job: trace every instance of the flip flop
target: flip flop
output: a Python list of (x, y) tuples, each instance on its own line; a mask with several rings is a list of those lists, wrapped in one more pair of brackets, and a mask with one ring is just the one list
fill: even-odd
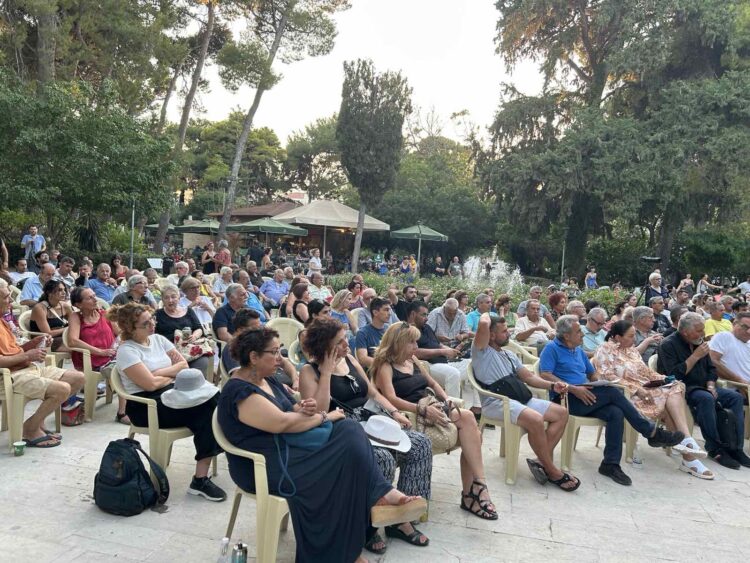
[[(429, 539), (421, 532), (417, 528), (412, 525), (414, 530), (411, 534), (407, 534), (398, 528), (397, 524), (392, 526), (387, 526), (385, 529), (386, 536), (388, 537), (402, 540), (412, 545), (420, 547), (426, 547), (429, 543)], [(420, 542), (420, 536), (424, 536), (426, 540), (424, 543)]]
[(43, 428), (42, 430), (46, 435), (59, 441), (61, 441), (63, 437), (62, 436), (61, 434), (49, 431), (49, 430)]
[[(562, 490), (566, 492), (573, 492), (579, 488), (581, 483), (580, 479), (576, 477), (572, 477), (569, 473), (563, 473), (563, 477), (558, 480), (550, 480), (549, 482), (557, 486)], [(573, 482), (575, 478), (577, 483), (574, 487), (570, 488), (564, 487), (563, 485), (569, 482)]]
[(541, 464), (537, 460), (529, 459), (527, 457), (526, 461), (530, 470), (534, 477), (537, 482), (541, 485), (545, 485), (549, 481), (549, 477)]
[[(35, 448), (45, 449), (59, 446), (61, 442), (55, 440), (46, 434), (44, 435), (30, 440), (28, 439), (24, 439), (26, 446), (30, 448), (34, 447)], [(49, 442), (45, 445), (44, 442)]]

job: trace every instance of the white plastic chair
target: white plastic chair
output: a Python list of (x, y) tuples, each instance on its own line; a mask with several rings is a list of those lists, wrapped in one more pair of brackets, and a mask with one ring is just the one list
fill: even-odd
[(515, 353), (524, 365), (528, 366), (532, 365), (538, 361), (538, 356), (530, 352), (528, 348), (519, 344), (515, 341), (509, 340), (507, 344), (502, 348), (508, 351)]
[(301, 323), (293, 319), (285, 318), (274, 318), (266, 323), (266, 327), (270, 328), (278, 332), (282, 346), (288, 350), (291, 345), (297, 338), (299, 333), (304, 327)]
[[(0, 371), (0, 375), (3, 379), (4, 393), (0, 395), (0, 403), (2, 407), (2, 415), (0, 421), (0, 431), (9, 430), (9, 448), (11, 452), (14, 448), (13, 443), (22, 440), (23, 432), (24, 413), (25, 405), (29, 402), (34, 400), (13, 391), (12, 384), (12, 379), (10, 370), (3, 367)], [(61, 407), (59, 404), (55, 411), (55, 431), (59, 433), (61, 430)], [(48, 356), (45, 360), (45, 365), (49, 366), (53, 365), (54, 358)]]
[(265, 457), (260, 454), (238, 448), (232, 445), (227, 439), (218, 423), (216, 411), (214, 412), (212, 422), (213, 433), (218, 443), (226, 453), (246, 458), (252, 461), (255, 487), (256, 493), (249, 493), (239, 487), (235, 489), (230, 517), (225, 536), (231, 538), (241, 501), (243, 496), (256, 500), (256, 562), (261, 563), (272, 563), (276, 561), (280, 531), (286, 531), (288, 527), (289, 511), (287, 501), (282, 497), (269, 494)]
[(513, 485), (516, 481), (518, 466), (518, 459), (520, 448), (520, 442), (524, 431), (520, 426), (511, 422), (509, 403), (509, 397), (491, 392), (479, 385), (476, 380), (471, 361), (467, 368), (467, 375), (470, 383), (481, 396), (491, 397), (500, 400), (503, 405), (503, 418), (499, 419), (486, 416), (483, 409), (479, 424), (479, 430), (481, 435), (486, 425), (493, 425), (500, 429), (500, 446), (499, 455), (506, 460), (505, 479), (506, 485)]
[[(119, 371), (114, 366), (111, 371), (111, 377), (110, 381), (113, 388), (118, 395), (130, 401), (141, 403), (147, 406), (148, 427), (135, 426), (131, 423), (127, 436), (132, 439), (135, 434), (145, 434), (149, 436), (149, 455), (166, 471), (170, 461), (173, 443), (177, 440), (193, 436), (192, 431), (186, 427), (163, 429), (159, 427), (157, 404), (155, 399), (141, 397), (129, 394), (124, 389)], [(213, 475), (217, 474), (216, 457), (213, 461)]]

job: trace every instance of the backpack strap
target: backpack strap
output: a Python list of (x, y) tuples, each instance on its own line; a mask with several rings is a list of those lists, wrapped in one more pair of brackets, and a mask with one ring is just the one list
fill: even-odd
[(170, 491), (169, 483), (165, 472), (142, 448), (139, 442), (131, 439), (130, 441), (132, 447), (140, 452), (147, 460), (149, 464), (151, 472), (155, 477), (158, 488), (157, 494), (158, 492), (157, 504), (162, 505), (167, 501)]

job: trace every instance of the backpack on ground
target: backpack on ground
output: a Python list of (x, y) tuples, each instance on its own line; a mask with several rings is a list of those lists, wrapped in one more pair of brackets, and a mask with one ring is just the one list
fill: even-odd
[(738, 423), (737, 418), (733, 411), (723, 407), (719, 401), (716, 401), (716, 416), (718, 433), (723, 446), (729, 450), (734, 451), (740, 449), (742, 445), (738, 443)]
[[(136, 440), (126, 438), (110, 442), (104, 452), (99, 471), (95, 476), (94, 499), (97, 506), (104, 511), (117, 515), (130, 516), (139, 514), (147, 508), (166, 502), (169, 495), (169, 485), (165, 471), (147, 455)], [(148, 461), (159, 488), (158, 492), (140, 458), (140, 452)]]

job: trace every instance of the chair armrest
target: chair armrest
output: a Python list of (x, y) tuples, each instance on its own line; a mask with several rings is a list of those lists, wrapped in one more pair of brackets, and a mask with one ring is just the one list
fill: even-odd
[(750, 383), (737, 382), (723, 379), (719, 379), (718, 382), (720, 384), (724, 387), (732, 387), (739, 390), (744, 390), (750, 394)]
[(4, 387), (4, 397), (1, 398), (6, 402), (5, 407), (4, 405), (5, 413), (9, 413), (12, 403), (12, 396), (13, 392), (12, 385), (12, 379), (10, 370), (6, 368), (0, 368), (0, 374), (2, 375)]
[(549, 400), (550, 394), (549, 390), (543, 389), (527, 386), (531, 392), (534, 397), (545, 400)]
[(72, 352), (76, 352), (81, 354), (83, 358), (83, 363), (84, 373), (88, 373), (93, 371), (91, 360), (91, 351), (82, 348), (70, 347), (67, 348)]

